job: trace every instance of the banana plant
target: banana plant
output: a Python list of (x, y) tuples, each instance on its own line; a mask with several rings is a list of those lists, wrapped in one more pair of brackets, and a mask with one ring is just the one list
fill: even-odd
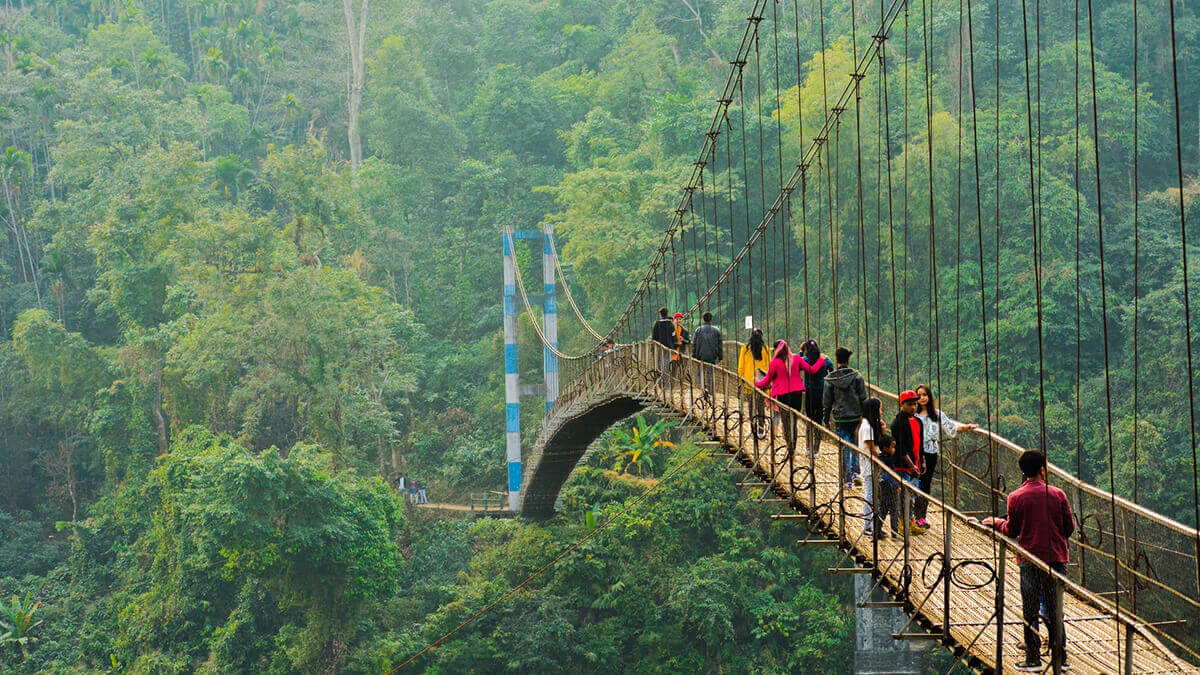
[(10, 605), (0, 602), (0, 646), (14, 645), (21, 651), (23, 659), (28, 657), (28, 646), (37, 642), (37, 638), (32, 635), (33, 631), (42, 624), (42, 620), (35, 620), (34, 615), (40, 606), (40, 602), (34, 602), (28, 593), (23, 600), (13, 595)]
[(642, 415), (638, 415), (633, 426), (629, 430), (619, 429), (614, 430), (614, 436), (619, 454), (613, 468), (618, 471), (642, 476), (644, 471), (654, 471), (654, 462), (653, 451), (660, 448), (675, 448), (676, 444), (662, 437), (668, 430), (678, 424), (672, 420), (658, 419), (652, 426)]

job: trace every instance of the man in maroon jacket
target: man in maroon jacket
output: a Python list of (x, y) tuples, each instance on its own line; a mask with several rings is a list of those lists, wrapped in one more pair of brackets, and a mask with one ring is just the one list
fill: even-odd
[[(1021, 547), (1049, 565), (1051, 569), (1062, 574), (1069, 559), (1067, 539), (1074, 532), (1075, 524), (1069, 503), (1063, 491), (1046, 483), (1047, 465), (1045, 454), (1034, 450), (1025, 450), (1017, 461), (1025, 478), (1021, 486), (1008, 495), (1007, 502), (1007, 518), (988, 518), (981, 522), (1016, 540)], [(1041, 639), (1038, 631), (1040, 606), (1045, 605), (1053, 663), (1064, 666), (1066, 662), (1062, 587), (1054, 582), (1051, 576), (1035, 565), (1017, 555), (1020, 570), (1026, 661), (1018, 666), (1017, 670), (1041, 672), (1042, 668), (1040, 656)]]

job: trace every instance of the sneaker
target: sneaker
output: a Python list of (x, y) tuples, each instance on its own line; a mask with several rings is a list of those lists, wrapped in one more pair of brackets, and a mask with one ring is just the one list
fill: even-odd
[(861, 487), (863, 486), (863, 482), (860, 476), (855, 476), (852, 481), (855, 487)]
[(1036, 660), (1031, 660), (1027, 658), (1026, 660), (1016, 666), (1016, 670), (1023, 672), (1041, 672), (1043, 669), (1040, 659)]
[(912, 529), (912, 533), (918, 535), (923, 534), (927, 532), (927, 528), (922, 527), (919, 522), (914, 520), (910, 524)]
[(916, 521), (917, 526), (923, 529), (928, 530), (929, 526), (927, 519), (921, 518)]

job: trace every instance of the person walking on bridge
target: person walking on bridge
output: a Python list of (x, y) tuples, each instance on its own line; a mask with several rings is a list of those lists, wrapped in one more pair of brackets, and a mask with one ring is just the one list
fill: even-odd
[[(659, 309), (659, 319), (656, 320), (652, 328), (651, 340), (669, 349), (671, 346), (671, 336), (673, 332), (673, 323), (669, 315), (668, 307), (664, 306)], [(669, 363), (668, 359), (664, 354), (659, 365), (661, 371), (665, 372)]]
[(844, 475), (840, 478), (849, 486), (853, 483), (861, 486), (858, 452), (853, 448), (856, 442), (856, 434), (863, 415), (863, 407), (867, 398), (867, 389), (862, 374), (849, 366), (849, 360), (853, 352), (845, 347), (838, 347), (836, 351), (837, 367), (833, 372), (826, 376), (822, 399), (823, 411), (822, 420), (827, 427), (832, 419), (837, 436), (850, 446), (843, 445), (842, 452)]
[(702, 387), (711, 395), (713, 393), (714, 375), (712, 365), (723, 365), (723, 340), (720, 330), (712, 324), (712, 312), (705, 312), (702, 317), (703, 323), (695, 332), (693, 340), (692, 356), (696, 360)]
[(873, 513), (876, 508), (875, 498), (876, 490), (876, 474), (872, 457), (881, 457), (877, 440), (883, 436), (882, 405), (881, 400), (875, 397), (869, 397), (864, 406), (864, 416), (859, 426), (857, 434), (858, 445), (864, 457), (863, 462), (865, 466), (865, 482), (863, 516), (867, 523), (865, 535), (872, 536), (874, 531), (873, 524)]
[[(923, 492), (930, 493), (939, 457), (939, 447), (940, 439), (943, 434), (949, 438), (955, 438), (959, 432), (978, 428), (978, 424), (960, 424), (950, 419), (943, 410), (937, 408), (932, 390), (929, 386), (922, 384), (913, 389), (918, 394), (916, 415), (924, 426), (924, 444), (921, 450), (921, 473), (918, 485)], [(929, 525), (926, 519), (929, 500), (919, 496), (914, 507), (914, 519), (919, 527), (928, 529)]]
[[(913, 390), (907, 390), (898, 395), (899, 410), (890, 427), (890, 432), (895, 441), (892, 462), (892, 467), (903, 480), (912, 487), (918, 487), (920, 472), (920, 453), (923, 446), (923, 426), (915, 414), (918, 396)], [(902, 525), (914, 534), (923, 534), (926, 530), (919, 528), (910, 517)], [(902, 507), (907, 506), (911, 507), (911, 497), (902, 489), (899, 495), (901, 500), (909, 500), (899, 502)], [(901, 512), (902, 517), (908, 514)]]
[(737, 365), (739, 376), (746, 381), (745, 388), (747, 394), (752, 397), (751, 425), (759, 439), (765, 438), (767, 434), (767, 426), (765, 414), (765, 401), (763, 397), (751, 395), (752, 390), (753, 384), (765, 376), (768, 370), (771, 358), (771, 354), (766, 347), (764, 337), (761, 329), (756, 328), (751, 331), (750, 339), (740, 348)]
[(683, 327), (683, 315), (680, 311), (673, 315), (672, 331), (668, 339), (668, 346), (672, 351), (671, 357), (672, 374), (681, 379), (684, 372), (683, 356), (686, 348), (691, 342), (689, 331)]
[[(1063, 574), (1069, 559), (1067, 541), (1076, 528), (1068, 498), (1062, 490), (1047, 484), (1047, 461), (1044, 454), (1035, 450), (1026, 450), (1019, 456), (1018, 463), (1024, 478), (1023, 484), (1007, 496), (1007, 518), (986, 518), (981, 522), (1016, 540), (1021, 547), (1045, 563), (1055, 572)], [(1051, 652), (1052, 664), (1061, 667), (1066, 665), (1065, 633), (1063, 619), (1063, 588), (1049, 573), (1018, 555), (1017, 560), (1020, 570), (1024, 628), (1025, 662), (1017, 666), (1018, 671), (1043, 671), (1040, 654), (1041, 638), (1038, 632), (1040, 608), (1045, 606)]]
[[(783, 405), (794, 410), (802, 406), (803, 390), (797, 392), (793, 389), (796, 383), (791, 374), (792, 366), (792, 358), (786, 341), (778, 340), (775, 344), (773, 357), (768, 366), (767, 374), (755, 382), (755, 386), (760, 389), (770, 386), (770, 395)], [(794, 450), (795, 420), (789, 410), (780, 409), (778, 414), (783, 428), (789, 458)]]
[[(806, 390), (804, 416), (815, 423), (822, 420), (822, 412), (825, 377), (834, 371), (835, 367), (831, 359), (822, 353), (816, 340), (810, 339), (804, 343), (802, 350), (805, 364), (805, 382)], [(820, 441), (820, 434), (814, 423), (808, 427), (807, 442), (809, 453), (815, 457), (819, 451)]]

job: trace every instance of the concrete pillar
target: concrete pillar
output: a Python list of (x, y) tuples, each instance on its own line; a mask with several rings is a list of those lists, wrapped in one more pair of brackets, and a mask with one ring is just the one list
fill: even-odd
[[(554, 233), (553, 225), (548, 223), (543, 228), (543, 274), (544, 286), (543, 309), (543, 331), (548, 342), (557, 350), (557, 318), (555, 272), (555, 260), (551, 243)], [(544, 374), (546, 407), (547, 413), (556, 399), (559, 391), (557, 355), (547, 347), (544, 351)]]
[[(898, 607), (879, 608), (856, 608), (856, 644), (854, 673), (858, 675), (908, 674), (918, 675), (926, 671), (926, 648), (932, 643), (921, 641), (893, 639), (891, 634), (901, 632), (908, 620), (908, 616)], [(866, 600), (877, 602), (892, 600), (883, 590), (876, 589), (867, 596), (874, 582), (870, 575), (858, 574), (855, 578), (855, 596), (860, 602)], [(921, 632), (921, 628), (914, 623), (906, 632)]]
[(506, 446), (508, 477), (509, 508), (515, 512), (520, 509), (520, 489), (522, 481), (519, 398), (520, 392), (518, 377), (518, 339), (514, 250), (515, 242), (510, 240), (506, 234), (502, 234), (504, 263), (503, 270), (503, 288), (505, 355)]

